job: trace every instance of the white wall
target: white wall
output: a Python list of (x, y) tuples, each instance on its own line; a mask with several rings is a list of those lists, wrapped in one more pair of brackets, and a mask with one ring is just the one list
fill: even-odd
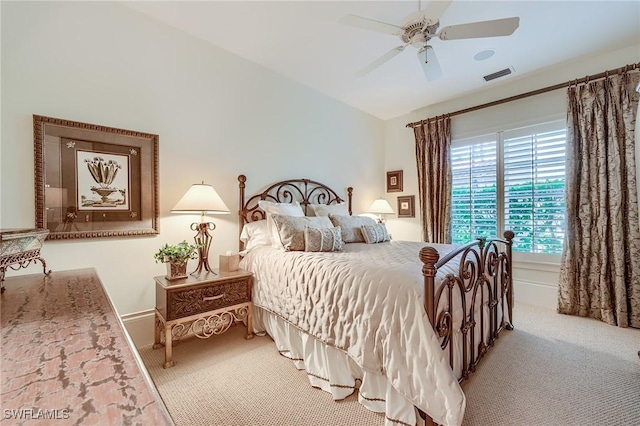
[[(387, 200), (395, 207), (397, 195), (416, 195), (417, 204), (417, 175), (415, 159), (415, 143), (412, 129), (405, 127), (408, 123), (482, 104), (591, 75), (640, 61), (640, 44), (628, 48), (607, 53), (550, 69), (532, 76), (514, 74), (511, 78), (487, 84), (487, 89), (443, 103), (437, 104), (385, 122), (385, 170), (404, 170), (403, 193), (387, 194)], [(565, 89), (551, 92), (457, 116), (452, 117), (452, 134), (454, 138), (524, 126), (535, 122), (566, 118)], [(514, 277), (516, 284), (515, 295), (518, 300), (550, 307), (556, 307), (557, 284), (559, 272), (559, 256), (530, 257), (516, 254)], [(387, 226), (395, 239), (421, 240), (419, 214), (416, 210), (416, 219), (388, 219)]]
[[(168, 213), (191, 184), (203, 180), (212, 183), (233, 213), (238, 209), (237, 175), (246, 174), (249, 194), (276, 180), (307, 177), (325, 183), (339, 191), (353, 185), (355, 210), (361, 213), (382, 192), (384, 163), (383, 122), (259, 66), (145, 16), (116, 2), (1, 2), (1, 26), (2, 59), (1, 174), (1, 228), (30, 227), (35, 226), (32, 115), (36, 114), (145, 132), (159, 134), (160, 236), (46, 242), (41, 254), (54, 271), (94, 266), (121, 315), (152, 309), (155, 302), (153, 276), (165, 274), (164, 264), (155, 264), (152, 255), (164, 242), (176, 242), (194, 237), (188, 226), (200, 218)], [(211, 251), (212, 260), (227, 250), (237, 250), (237, 214), (211, 217), (217, 225)], [(9, 275), (41, 272), (37, 265)]]

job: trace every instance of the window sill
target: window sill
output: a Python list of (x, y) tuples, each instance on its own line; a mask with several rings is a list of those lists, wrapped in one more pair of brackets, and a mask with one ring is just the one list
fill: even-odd
[(523, 253), (519, 253), (513, 252), (513, 258), (514, 268), (523, 269), (554, 272), (559, 273), (560, 269), (561, 259), (560, 255), (541, 254)]

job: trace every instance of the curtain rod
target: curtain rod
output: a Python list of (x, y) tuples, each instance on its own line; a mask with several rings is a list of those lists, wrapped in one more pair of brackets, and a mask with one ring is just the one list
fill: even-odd
[(595, 75), (589, 76), (579, 79), (557, 84), (532, 91), (509, 97), (483, 104), (467, 108), (438, 116), (425, 119), (420, 121), (409, 123), (405, 126), (412, 128), (434, 120), (444, 115), (449, 117), (459, 115), (470, 112), (505, 103), (548, 92), (591, 81), (607, 77), (611, 74), (626, 72), (640, 68), (640, 62), (628, 65), (615, 69), (606, 71)]

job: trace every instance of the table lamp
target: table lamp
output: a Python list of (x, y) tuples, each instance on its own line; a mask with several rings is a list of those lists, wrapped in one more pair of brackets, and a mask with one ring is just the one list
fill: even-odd
[(394, 212), (387, 200), (383, 198), (379, 198), (374, 201), (369, 209), (369, 212), (372, 213), (378, 214), (378, 223), (383, 223), (387, 220), (384, 217), (385, 214), (393, 214)]
[(208, 263), (208, 255), (212, 237), (208, 232), (215, 229), (215, 223), (205, 221), (204, 217), (205, 213), (216, 214), (229, 214), (230, 212), (227, 206), (212, 186), (204, 183), (204, 181), (200, 184), (193, 184), (186, 193), (171, 210), (172, 213), (200, 213), (201, 217), (200, 223), (192, 223), (190, 229), (198, 232), (194, 237), (195, 242), (199, 247), (199, 262), (196, 270), (190, 275), (199, 274), (204, 270), (208, 272), (215, 273)]

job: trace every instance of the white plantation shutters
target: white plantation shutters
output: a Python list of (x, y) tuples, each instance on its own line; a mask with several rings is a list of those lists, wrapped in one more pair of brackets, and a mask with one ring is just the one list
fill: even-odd
[(504, 192), (504, 227), (514, 231), (517, 236), (517, 251), (536, 253), (548, 253), (561, 254), (564, 235), (565, 211), (565, 157), (566, 129), (552, 130), (539, 125), (535, 132), (523, 135), (515, 132), (505, 132), (503, 136)]
[(452, 238), (454, 243), (463, 243), (475, 238), (496, 235), (507, 229), (513, 230), (516, 235), (514, 250), (523, 252), (561, 254), (564, 235), (565, 207), (565, 155), (566, 131), (564, 120), (535, 126), (452, 142)]
[(497, 174), (496, 151), (497, 142), (494, 136), (493, 138), (476, 138), (470, 143), (458, 144), (452, 143), (451, 154), (452, 178), (452, 242), (457, 243), (467, 242), (478, 237), (496, 236), (498, 232), (497, 221)]

